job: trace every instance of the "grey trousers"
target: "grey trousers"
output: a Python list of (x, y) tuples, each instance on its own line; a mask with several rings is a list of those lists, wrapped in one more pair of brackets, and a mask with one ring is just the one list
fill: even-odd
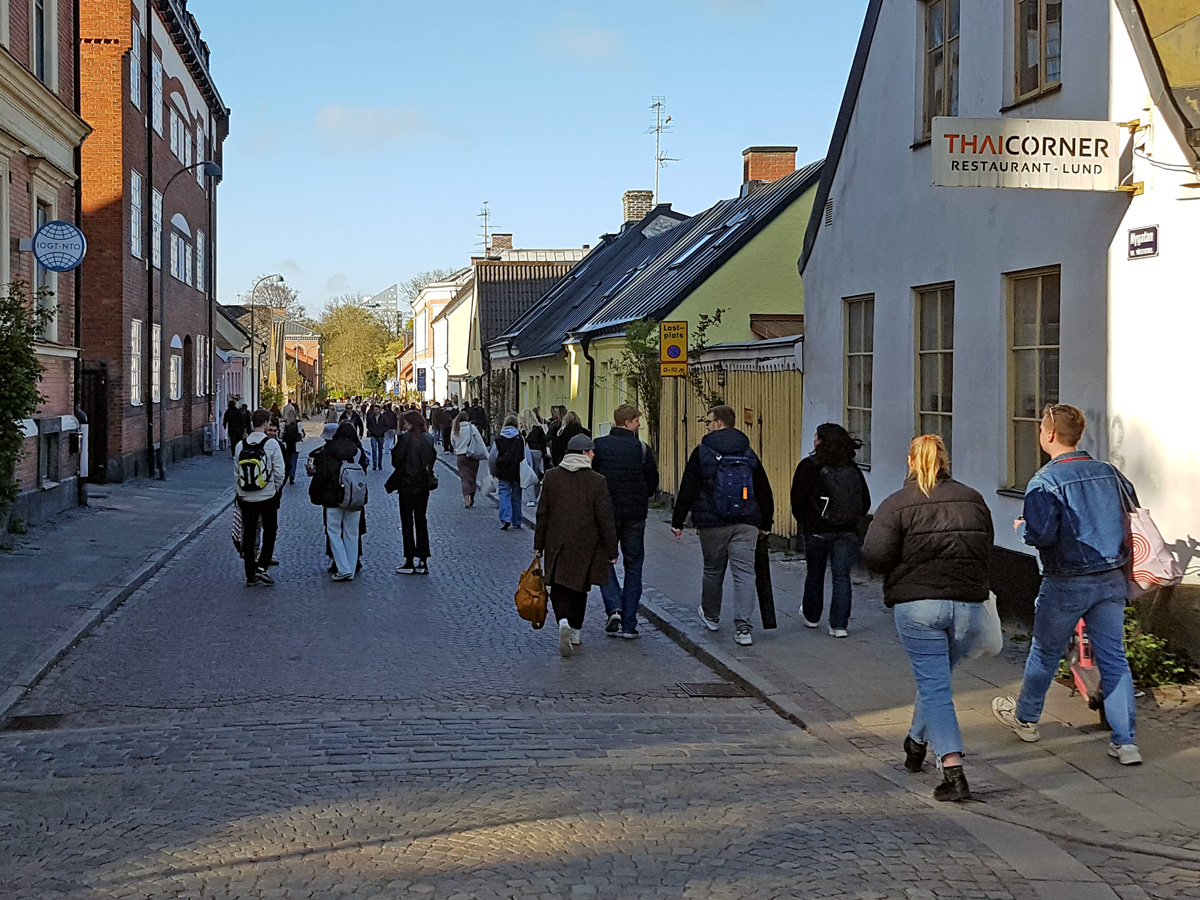
[(719, 620), (722, 604), (723, 584), (727, 567), (732, 571), (735, 623), (750, 623), (756, 599), (755, 574), (755, 553), (759, 529), (749, 524), (732, 524), (698, 529), (703, 558), (702, 605), (705, 615), (714, 620)]

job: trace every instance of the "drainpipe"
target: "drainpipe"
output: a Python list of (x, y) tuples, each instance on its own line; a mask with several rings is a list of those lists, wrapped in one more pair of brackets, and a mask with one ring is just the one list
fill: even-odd
[[(144, 199), (150, 200), (148, 213), (145, 217), (146, 238), (144, 243), (147, 280), (147, 297), (146, 330), (143, 335), (143, 353), (147, 363), (143, 377), (145, 384), (143, 399), (146, 412), (147, 442), (147, 475), (152, 476), (155, 470), (154, 431), (155, 403), (153, 399), (153, 331), (155, 319), (153, 254), (156, 246), (153, 233), (154, 157), (154, 140), (153, 117), (151, 108), (153, 89), (152, 81), (153, 55), (153, 13), (151, 0), (146, 0), (142, 24), (145, 32), (146, 50), (144, 57), (145, 72), (143, 97), (147, 103), (146, 122), (146, 172), (145, 185), (151, 189), (145, 192)], [(159, 380), (161, 381), (161, 355), (162, 347), (160, 338), (159, 356), (160, 360)], [(160, 265), (166, 262), (160, 259)]]
[(595, 362), (590, 353), (590, 345), (591, 341), (590, 336), (585, 335), (581, 339), (581, 347), (585, 358), (589, 363), (588, 396), (588, 429), (590, 433), (593, 429), (594, 400), (595, 378)]
[(512, 392), (511, 397), (513, 401), (513, 411), (519, 413), (522, 406), (519, 394), (519, 362), (513, 358), (513, 345), (511, 341), (505, 342), (509, 361), (509, 368), (512, 381)]
[[(73, 405), (75, 416), (81, 417), (82, 381), (82, 311), (81, 307), (83, 266), (79, 265), (74, 272), (74, 320), (73, 343), (77, 349), (74, 365)], [(74, 3), (72, 15), (74, 54), (73, 91), (73, 110), (81, 119), (80, 34), (80, 4)], [(82, 170), (82, 144), (75, 147), (73, 152), (76, 178), (74, 189), (74, 221), (77, 227), (82, 227), (82, 186), (80, 181)], [(87, 481), (77, 473), (77, 503), (81, 506), (88, 506)], [(79, 440), (80, 452), (84, 452), (83, 441)], [(89, 445), (86, 452), (92, 452)]]

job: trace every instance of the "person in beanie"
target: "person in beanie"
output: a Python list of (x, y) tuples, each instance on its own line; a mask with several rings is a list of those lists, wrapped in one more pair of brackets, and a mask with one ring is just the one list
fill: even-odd
[[(699, 535), (704, 567), (701, 604), (698, 613), (701, 623), (712, 632), (719, 629), (725, 571), (733, 570), (735, 642), (744, 647), (753, 644), (751, 618), (756, 599), (755, 553), (759, 536), (769, 534), (773, 522), (774, 500), (768, 478), (746, 435), (735, 427), (736, 415), (732, 407), (723, 405), (710, 408), (706, 420), (707, 433), (687, 460), (672, 517), (672, 531), (677, 539), (681, 538), (683, 526), (689, 512)], [(741, 485), (734, 497), (728, 489), (740, 481)]]
[(610, 434), (596, 439), (592, 469), (606, 478), (619, 540), (624, 572), (624, 586), (618, 581), (614, 570), (601, 590), (607, 615), (606, 630), (610, 635), (630, 639), (637, 637), (637, 615), (642, 589), (642, 572), (645, 555), (645, 531), (649, 502), (657, 490), (659, 476), (653, 452), (639, 437), (641, 412), (633, 406), (623, 405), (614, 411)]
[(577, 434), (570, 442), (560, 465), (546, 474), (538, 507), (534, 543), (536, 555), (543, 560), (543, 569), (555, 618), (559, 624), (559, 653), (568, 658), (580, 644), (587, 597), (592, 585), (605, 585), (617, 558), (618, 542), (606, 479), (591, 469), (594, 447), (591, 437)]

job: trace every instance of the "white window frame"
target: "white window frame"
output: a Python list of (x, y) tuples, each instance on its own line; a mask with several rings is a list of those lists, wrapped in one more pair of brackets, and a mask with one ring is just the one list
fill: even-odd
[(137, 170), (130, 169), (130, 245), (131, 255), (140, 259), (144, 257), (143, 248), (143, 241), (144, 229), (142, 191), (143, 178)]
[[(1014, 102), (1019, 102), (1056, 88), (1061, 85), (1062, 52), (1061, 48), (1063, 19), (1061, 0), (1015, 0), (1013, 7), (1014, 13), (1014, 41), (1012, 51)], [(1022, 92), (1022, 42), (1027, 40), (1027, 35), (1022, 26), (1022, 8), (1025, 2), (1037, 3), (1038, 37), (1037, 84)], [(1058, 28), (1058, 77), (1052, 80), (1047, 78), (1048, 40), (1048, 24), (1047, 11), (1049, 6), (1057, 6), (1059, 11), (1057, 22)]]
[[(197, 126), (195, 134), (195, 145), (196, 163), (205, 160), (206, 145), (205, 144), (205, 136), (202, 128)], [(196, 170), (196, 176), (197, 184), (202, 187), (204, 186), (204, 174), (202, 166), (198, 166)]]
[(178, 354), (171, 354), (169, 360), (169, 398), (174, 401), (182, 399), (182, 356)]
[(195, 396), (203, 396), (202, 378), (204, 354), (204, 346), (205, 336), (197, 334), (195, 343), (194, 368), (194, 376), (193, 391)]
[(144, 36), (137, 20), (131, 20), (131, 47), (129, 58), (130, 100), (134, 108), (141, 109), (142, 99), (142, 43)]
[[(867, 294), (844, 298), (844, 421), (846, 429), (864, 442), (857, 458), (861, 465), (867, 466), (871, 464), (872, 437), (874, 318), (875, 294)], [(861, 333), (856, 335), (854, 328), (856, 317), (862, 326)]]
[(130, 323), (130, 406), (143, 406), (142, 393), (143, 389), (142, 380), (144, 347), (143, 346), (143, 322), (139, 319), (132, 319)]
[(162, 352), (161, 325), (156, 322), (152, 327), (151, 354), (151, 398), (153, 403), (161, 403), (161, 388), (162, 384), (161, 373)]
[[(915, 395), (916, 403), (915, 434), (940, 434), (952, 457), (953, 421), (953, 358), (955, 285), (952, 282), (915, 288), (914, 328), (916, 357), (915, 364)], [(933, 402), (926, 405), (927, 388), (932, 389)], [(928, 305), (934, 306), (932, 313), (934, 321), (927, 321)], [(931, 368), (931, 382), (926, 379), (926, 369)], [(925, 341), (928, 332), (931, 340)]]
[(155, 188), (152, 192), (152, 244), (151, 253), (154, 268), (161, 268), (163, 263), (162, 256), (163, 210), (163, 195)]
[[(1041, 464), (1049, 460), (1042, 450), (1038, 451), (1039, 465), (1029, 472), (1018, 471), (1016, 458), (1017, 430), (1023, 428), (1037, 430), (1040, 426), (1042, 410), (1046, 404), (1058, 404), (1061, 381), (1061, 322), (1062, 282), (1061, 267), (1057, 265), (1006, 274), (1008, 338), (1008, 393), (1007, 416), (1008, 460), (1008, 488), (1023, 490), (1029, 479)], [(1016, 295), (1018, 282), (1037, 280), (1035, 328), (1039, 334), (1032, 343), (1018, 343), (1016, 315), (1017, 311)], [(1048, 276), (1058, 279), (1059, 315), (1057, 342), (1053, 343), (1044, 339), (1045, 321), (1044, 314), (1045, 280)], [(1027, 412), (1019, 409), (1017, 366), (1016, 359), (1020, 353), (1032, 353), (1034, 358), (1033, 372), (1034, 376), (1033, 403)], [(1043, 361), (1051, 352), (1058, 360), (1050, 385), (1043, 376), (1045, 368)]]
[(58, 0), (39, 0), (43, 3), (44, 31), (44, 74), (38, 75), (38, 48), (36, 38), (36, 16), (38, 0), (30, 0), (28, 5), (29, 17), (29, 67), (31, 72), (53, 92), (57, 92), (59, 83), (58, 72), (59, 59), (58, 50)]
[(206, 292), (206, 256), (205, 233), (203, 230), (197, 230), (196, 237), (196, 251), (195, 284), (196, 289), (202, 292)]
[(182, 150), (180, 146), (181, 119), (177, 111), (173, 105), (169, 105), (169, 137), (171, 153), (182, 162)]
[(164, 122), (163, 103), (163, 65), (160, 57), (156, 54), (152, 54), (151, 66), (152, 84), (151, 109), (151, 118), (154, 131), (161, 137), (163, 133)]
[(169, 243), (170, 247), (169, 252), (170, 266), (169, 271), (172, 277), (177, 280), (183, 281), (180, 266), (181, 255), (179, 245), (181, 239), (178, 234), (172, 231), (170, 235)]
[[(60, 301), (58, 294), (58, 273), (44, 267), (35, 259), (33, 263), (34, 269), (34, 279), (33, 288), (35, 297), (43, 287), (48, 293), (37, 301), (40, 308), (52, 310), (53, 316), (38, 336), (49, 342), (58, 342)], [(44, 213), (46, 223), (56, 219), (56, 197), (50, 188), (44, 188), (39, 184), (35, 187), (33, 201), (31, 233), (35, 234), (43, 222), (39, 221), (40, 215)]]
[(192, 263), (193, 250), (189, 241), (181, 237), (180, 241), (182, 249), (182, 266), (183, 282), (190, 286), (193, 286)]
[[(961, 26), (961, 11), (960, 0), (925, 0), (922, 10), (923, 21), (922, 28), (923, 77), (921, 82), (922, 98), (922, 138), (929, 138), (932, 131), (932, 121), (935, 116), (958, 116), (958, 91), (950, 88), (960, 85), (959, 55)], [(941, 96), (936, 104), (932, 95), (932, 79), (935, 68), (932, 64), (933, 54), (941, 52), (943, 77)], [(941, 43), (931, 46), (932, 23), (936, 21), (935, 10), (941, 19)], [(955, 17), (951, 14), (956, 8), (959, 13), (955, 31), (951, 34), (951, 27)]]

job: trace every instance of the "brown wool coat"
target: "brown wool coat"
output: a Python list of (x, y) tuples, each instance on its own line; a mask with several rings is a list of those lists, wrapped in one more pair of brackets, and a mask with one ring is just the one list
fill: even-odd
[(537, 515), (534, 549), (543, 552), (543, 566), (546, 582), (586, 593), (592, 585), (605, 585), (609, 579), (610, 561), (618, 556), (618, 541), (605, 477), (588, 469), (571, 472), (561, 468), (552, 468), (544, 477)]

